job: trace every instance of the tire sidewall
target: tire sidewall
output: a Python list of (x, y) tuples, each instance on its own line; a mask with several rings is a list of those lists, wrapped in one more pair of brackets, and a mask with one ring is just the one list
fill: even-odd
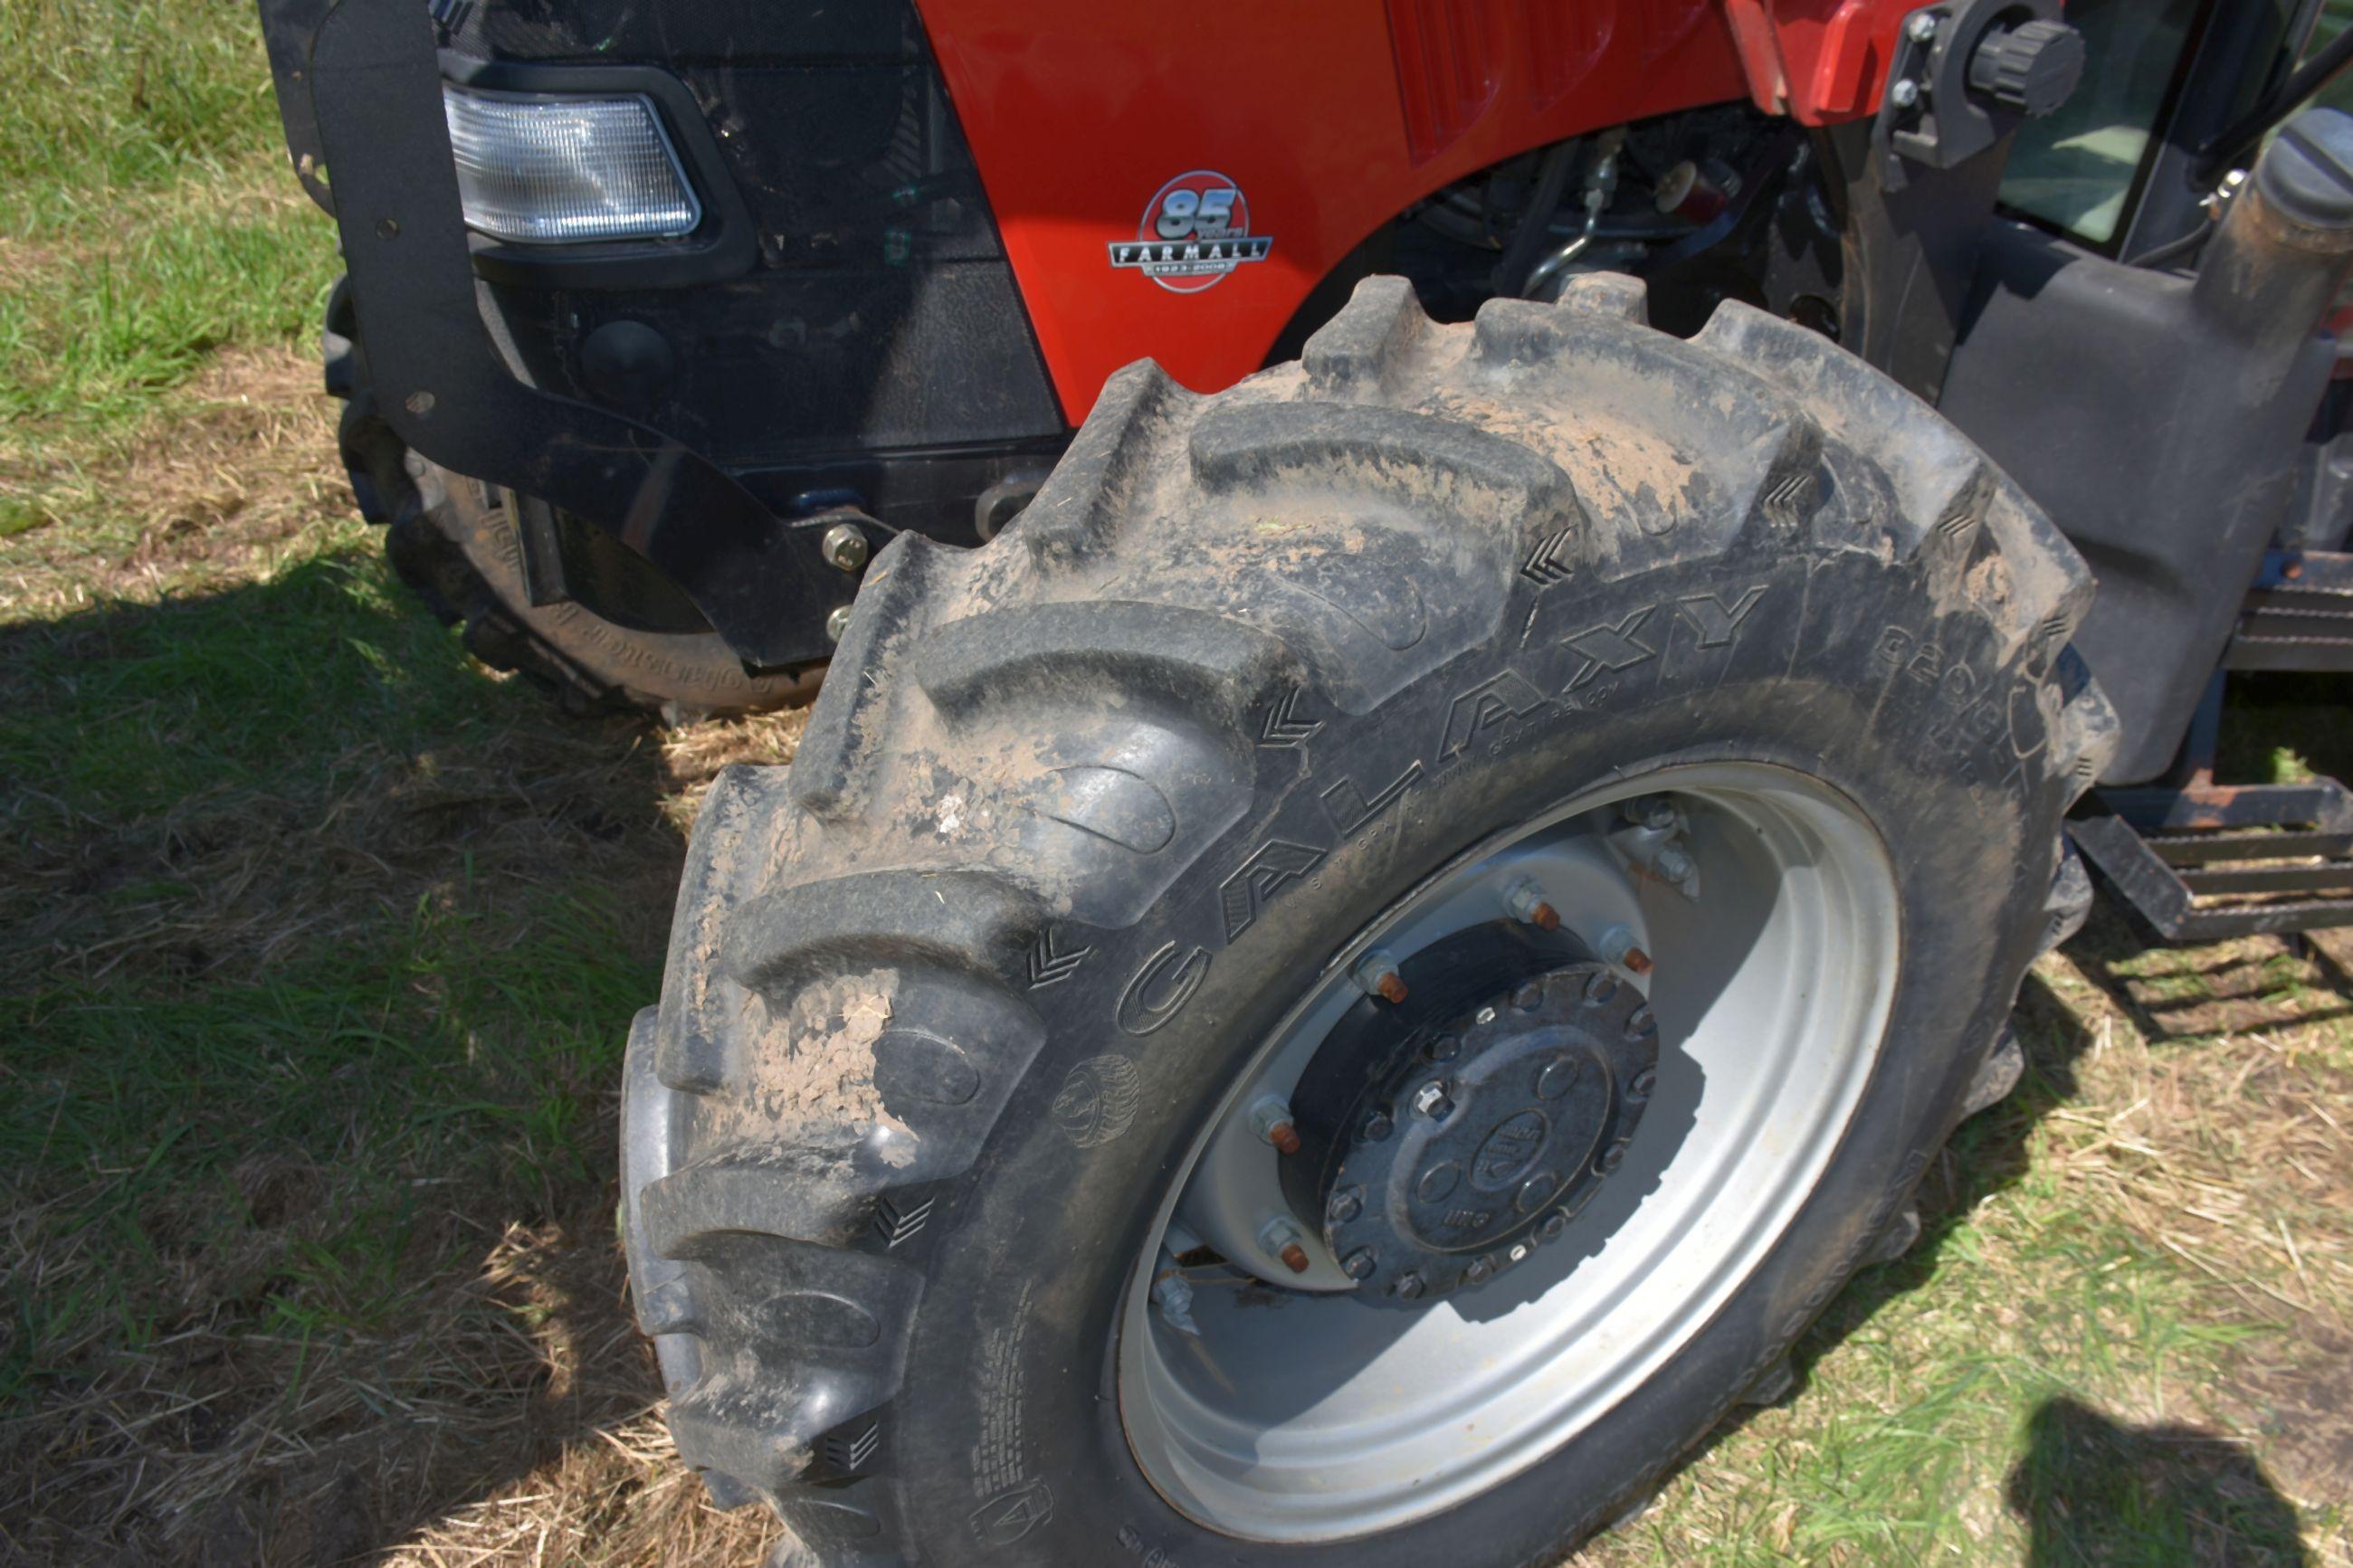
[[(1605, 584), (1567, 584), (1513, 595), (1503, 635), (1356, 716), (1304, 702), (1318, 730), (1303, 743), (1259, 748), (1257, 807), (1201, 855), (1141, 923), (1123, 931), (1065, 927), (1060, 944), (1089, 955), (1071, 982), (1030, 993), (1047, 1037), (974, 1172), (942, 1205), (903, 1379), (893, 1468), (910, 1538), (947, 1560), (1071, 1563), (1461, 1563), (1468, 1568), (1549, 1562), (1610, 1517), (1707, 1430), (1836, 1294), (1939, 1148), (2028, 960), (2055, 855), (2063, 788), (2047, 759), (2056, 709), (2040, 649), (2007, 647), (1932, 548), (1896, 564), (1859, 552), (1735, 552)], [(1211, 1113), (1286, 1009), (1366, 921), (1466, 847), (1567, 799), (1670, 767), (1735, 760), (1780, 763), (1841, 792), (1879, 832), (1897, 878), (1902, 958), (1879, 1059), (1837, 1149), (1792, 1225), (1729, 1301), (1650, 1382), (1547, 1458), (1471, 1502), (1377, 1537), (1318, 1545), (1260, 1546), (1204, 1531), (1164, 1502), (1137, 1468), (1119, 1421), (1115, 1337), (1134, 1271), (1160, 1204)], [(1139, 1110), (1114, 1136), (1074, 1138), (1054, 1111), (1069, 1077), (1113, 1054), (1132, 1064)], [(1271, 841), (1317, 851), (1314, 868), (1273, 889), (1237, 935), (1219, 896)], [(1345, 780), (1384, 808), (1345, 833), (1325, 793)], [(1167, 1001), (1193, 952), (1207, 954), (1198, 984), (1165, 1016), (1135, 1004)], [(1600, 627), (1619, 634), (1622, 668), (1589, 656)]]

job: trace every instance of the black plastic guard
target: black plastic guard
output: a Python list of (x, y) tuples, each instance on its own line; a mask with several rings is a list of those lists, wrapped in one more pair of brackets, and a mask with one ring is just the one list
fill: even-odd
[(824, 628), (829, 611), (850, 599), (855, 583), (822, 561), (819, 540), (839, 515), (779, 519), (723, 468), (689, 447), (616, 412), (527, 387), (512, 374), (484, 326), (444, 115), (435, 27), (425, 7), (385, 0), (340, 0), (319, 22), (311, 47), (308, 101), (325, 155), (346, 264), (383, 416), (413, 451), (450, 469), (543, 499), (607, 528), (679, 584), (733, 651), (754, 667), (786, 667), (819, 661), (831, 652)]

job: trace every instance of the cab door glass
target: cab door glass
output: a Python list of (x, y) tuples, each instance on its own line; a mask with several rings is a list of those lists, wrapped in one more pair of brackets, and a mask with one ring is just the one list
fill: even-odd
[(2072, 0), (2064, 15), (2086, 40), (2088, 64), (2083, 81), (2068, 102), (2046, 119), (2028, 121), (2017, 135), (2000, 196), (2004, 205), (2093, 246), (2105, 246), (2116, 236), (2189, 47), (2202, 0)]

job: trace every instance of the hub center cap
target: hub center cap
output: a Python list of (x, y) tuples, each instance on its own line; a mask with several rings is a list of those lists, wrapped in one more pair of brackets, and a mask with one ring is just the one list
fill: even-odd
[(1368, 1302), (1405, 1306), (1482, 1283), (1561, 1233), (1620, 1163), (1655, 1081), (1658, 1029), (1641, 994), (1567, 938), (1482, 944), (1446, 943), (1404, 971), (1412, 986), (1391, 1032), (1369, 1027), (1338, 1042), (1349, 1062), (1317, 1062), (1302, 1086), (1314, 1192), (1295, 1191), (1294, 1203), (1319, 1218), (1326, 1244)]

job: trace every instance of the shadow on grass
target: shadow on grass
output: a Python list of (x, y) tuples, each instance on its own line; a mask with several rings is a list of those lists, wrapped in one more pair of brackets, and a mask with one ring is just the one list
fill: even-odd
[[(2218, 947), (2174, 948), (2116, 903), (2105, 885), (2094, 917), (2066, 950), (2081, 973), (2153, 1044), (2195, 1041), (2284, 1022), (2308, 1025), (2353, 1017), (2353, 976), (2325, 942), (2306, 933), (2245, 939)], [(2314, 1005), (2283, 1006), (2300, 994)]]
[(2042, 1404), (2027, 1424), (2026, 1451), (2008, 1476), (2007, 1501), (2030, 1530), (2028, 1568), (2078, 1568), (2110, 1563), (2221, 1563), (2283, 1568), (2312, 1562), (2300, 1539), (2297, 1512), (2244, 1449), (2199, 1427), (2122, 1425), (2075, 1401), (2061, 1398)]
[(638, 726), (565, 720), (538, 692), (486, 676), (364, 555), (324, 553), (221, 591), (0, 626), (0, 1224), (12, 1257), (0, 1282), (0, 1557), (60, 1562), (334, 1563), (371, 1556), (576, 1446), (643, 1415), (658, 1385), (628, 1324), (613, 1229), (616, 1084), (628, 1017), (652, 998), (683, 844), (660, 805), (685, 784)]

